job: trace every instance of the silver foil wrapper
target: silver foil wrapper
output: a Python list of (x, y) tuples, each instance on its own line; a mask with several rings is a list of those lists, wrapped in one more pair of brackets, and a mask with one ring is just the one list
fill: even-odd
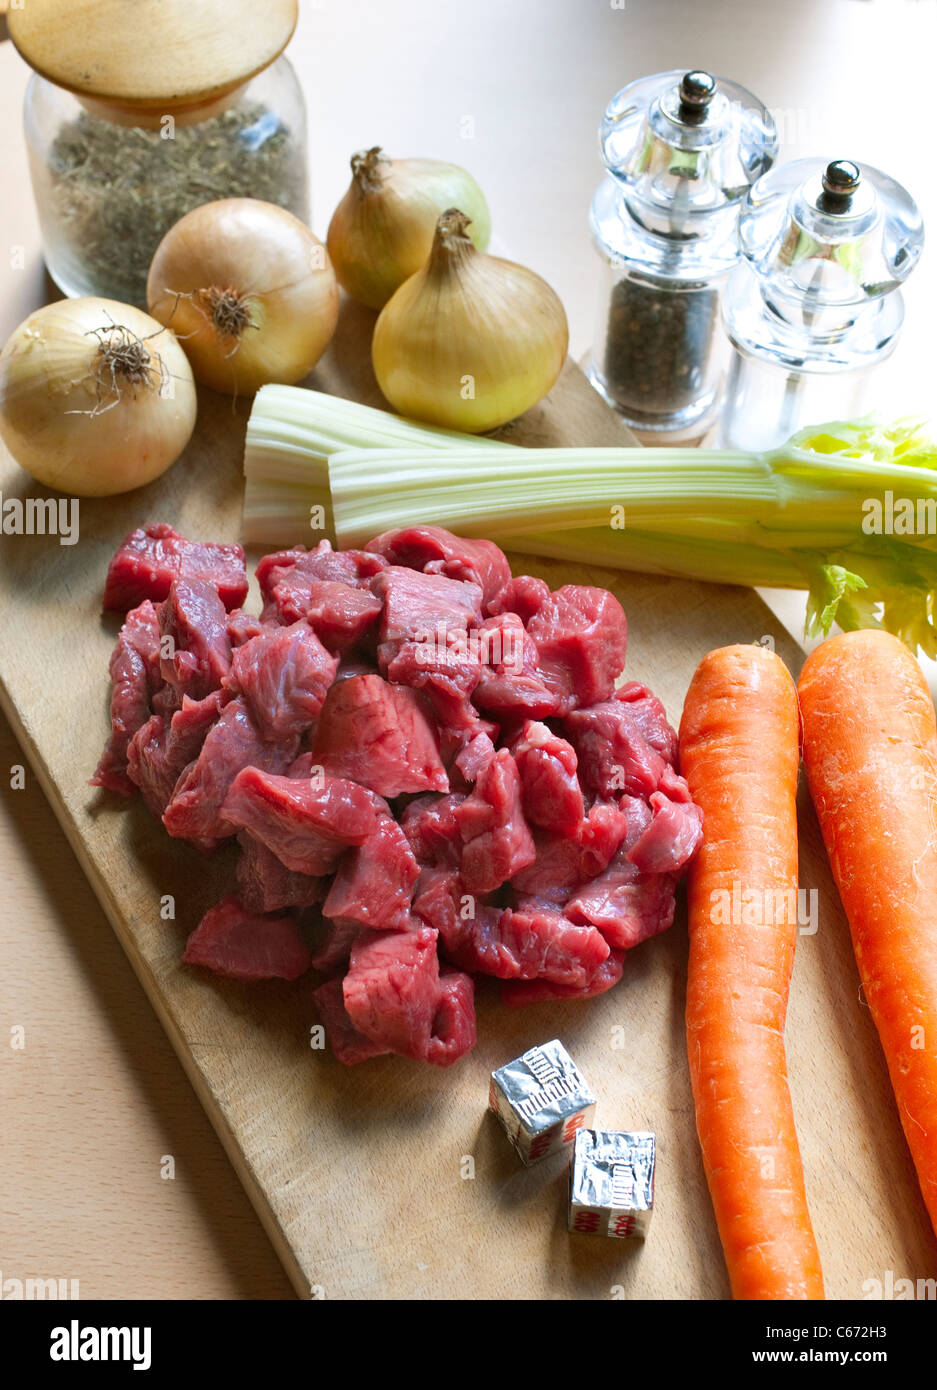
[(655, 1134), (649, 1132), (620, 1132), (583, 1129), (576, 1137), (570, 1180), (569, 1231), (603, 1235), (619, 1238), (646, 1237), (653, 1209), (656, 1148)]
[(489, 1106), (499, 1118), (515, 1150), (525, 1164), (532, 1163), (569, 1144), (588, 1123), (594, 1112), (595, 1098), (569, 1054), (558, 1039), (535, 1047), (490, 1075)]

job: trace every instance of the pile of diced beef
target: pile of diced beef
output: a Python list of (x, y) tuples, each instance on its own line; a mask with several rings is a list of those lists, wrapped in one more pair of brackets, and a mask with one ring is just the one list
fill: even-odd
[(676, 770), (677, 740), (658, 699), (642, 684), (615, 685), (625, 663), (626, 619), (618, 600), (604, 589), (570, 585), (552, 591), (537, 577), (514, 577), (498, 546), (426, 526), (385, 533), (362, 550), (294, 549), (263, 557), (256, 570), (264, 607), (256, 618), (242, 608), (248, 589), (242, 548), (189, 542), (164, 524), (127, 536), (108, 570), (105, 607), (127, 612), (110, 665), (112, 733), (92, 782), (129, 797), (138, 792), (169, 833), (207, 851), (237, 838), (236, 886), (190, 933), (183, 960), (236, 979), (297, 978), (313, 968), (324, 978), (312, 994), (333, 1051), (346, 1064), (389, 1052), (448, 1066), (471, 1048), (475, 1040), (474, 975), (495, 976), (508, 1006), (597, 995), (619, 981), (625, 951), (671, 925), (676, 881), (701, 839), (701, 814)]

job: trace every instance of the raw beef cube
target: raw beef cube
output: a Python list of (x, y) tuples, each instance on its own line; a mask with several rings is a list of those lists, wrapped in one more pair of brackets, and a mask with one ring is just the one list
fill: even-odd
[(310, 553), (305, 546), (300, 545), (283, 551), (269, 553), (261, 558), (256, 565), (255, 574), (265, 604), (271, 602), (275, 585), (283, 579), (296, 565), (300, 559), (304, 558)]
[(482, 902), (466, 891), (457, 871), (446, 868), (431, 868), (422, 873), (413, 905), (414, 914), (436, 931), (445, 950), (456, 963), (467, 969), (510, 979), (517, 972), (517, 963), (500, 939), (499, 924), (503, 909)]
[(460, 967), (504, 979), (527, 979), (544, 978), (573, 987), (583, 987), (608, 955), (608, 947), (598, 931), (572, 924), (558, 912), (548, 909), (514, 911), (474, 902), (455, 873), (440, 870), (428, 872), (421, 882), (421, 891), (414, 903), (414, 912), (438, 931), (449, 957)]
[(291, 778), (310, 778), (314, 776), (321, 778), (324, 773), (311, 752), (307, 750), (300, 753), (288, 766), (286, 770), (286, 775)]
[(497, 727), (482, 719), (470, 700), (482, 670), (479, 651), (474, 639), (477, 628), (450, 626), (442, 619), (433, 630), (426, 629), (418, 639), (382, 643), (379, 653), (385, 675), (390, 681), (421, 692), (429, 702), (438, 725), (444, 764), (448, 764), (461, 747), (478, 733), (497, 734)]
[(495, 756), (495, 748), (490, 736), (485, 733), (478, 733), (468, 741), (454, 760), (455, 765), (467, 783), (474, 783)]
[(613, 699), (571, 712), (564, 721), (565, 730), (578, 755), (580, 780), (584, 789), (600, 797), (607, 798), (627, 794), (646, 798), (657, 789), (667, 765), (661, 755), (649, 744), (640, 728), (639, 719), (630, 703)]
[(441, 574), (453, 579), (471, 582), (481, 587), (486, 604), (510, 579), (510, 567), (505, 556), (498, 546), (491, 541), (460, 538), (442, 528), (434, 526), (417, 526), (385, 532), (368, 543), (367, 550), (383, 555), (392, 565), (402, 566), (429, 574)]
[(443, 968), (440, 973), (439, 991), (426, 1060), (433, 1065), (450, 1066), (473, 1048), (476, 1040), (476, 1023), (474, 1007), (474, 985), (470, 976), (462, 972)]
[(168, 725), (175, 713), (181, 710), (184, 697), (184, 692), (180, 687), (162, 682), (162, 678), (160, 674), (160, 687), (153, 695), (151, 701), (152, 713), (160, 715)]
[(582, 849), (581, 866), (583, 879), (594, 877), (605, 870), (623, 844), (627, 850), (634, 844), (650, 823), (652, 813), (647, 803), (640, 798), (624, 796), (618, 801), (595, 801), (580, 829), (579, 838)]
[(332, 872), (346, 847), (362, 844), (376, 827), (378, 815), (387, 808), (370, 792), (353, 782), (327, 775), (320, 779), (304, 780), (266, 773), (255, 766), (248, 766), (233, 780), (221, 813), (230, 833), (244, 828), (273, 851), (286, 867), (315, 877)]
[(645, 802), (623, 797), (621, 806), (615, 802), (595, 802), (574, 836), (538, 828), (534, 832), (537, 856), (533, 864), (514, 876), (512, 886), (516, 893), (561, 908), (583, 881), (594, 877), (604, 871), (621, 847), (629, 848), (650, 821), (651, 813)]
[(270, 626), (234, 653), (226, 686), (241, 697), (265, 739), (281, 739), (300, 734), (313, 725), (320, 712), (338, 666), (338, 658), (329, 654), (308, 623), (302, 620), (288, 626)]
[(565, 1000), (590, 998), (605, 992), (617, 984), (623, 974), (624, 951), (616, 950), (611, 952), (607, 960), (603, 962), (587, 984), (580, 989), (553, 983), (546, 980), (524, 981), (507, 981), (502, 984), (500, 993), (501, 1003), (510, 1008), (519, 1008), (547, 1002), (561, 1002)]
[(259, 912), (273, 912), (295, 907), (306, 907), (322, 902), (328, 886), (324, 878), (298, 873), (285, 867), (276, 855), (264, 844), (244, 830), (237, 835), (241, 850), (236, 871), (239, 894), (243, 903), (249, 910)]
[(606, 590), (585, 586), (567, 585), (554, 592), (530, 619), (527, 628), (537, 647), (539, 673), (546, 685), (560, 697), (564, 710), (589, 706), (612, 697), (615, 681), (625, 665), (627, 626), (624, 611), (616, 598)]
[(328, 981), (313, 991), (313, 998), (332, 1051), (337, 1061), (345, 1065), (352, 1065), (389, 1052), (388, 1048), (366, 1037), (355, 1029), (345, 1009), (342, 980), (337, 978)]
[(658, 788), (662, 793), (672, 801), (680, 803), (692, 803), (692, 797), (686, 780), (669, 765), (664, 768)]
[[(265, 621), (277, 619), (277, 608), (274, 604), (274, 589), (299, 562), (310, 553), (304, 545), (296, 545), (288, 550), (275, 550), (268, 555), (260, 556), (255, 572), (265, 606), (273, 610)], [(290, 620), (295, 623), (295, 619)]]
[(418, 797), (405, 808), (401, 816), (401, 827), (419, 864), (425, 866), (445, 865), (454, 868), (458, 866), (462, 848), (462, 841), (455, 815), (456, 808), (464, 801), (464, 793), (451, 793), (447, 795), (428, 794)]
[(446, 635), (470, 629), (482, 621), (480, 588), (476, 585), (436, 575), (427, 576), (401, 566), (389, 566), (372, 580), (372, 590), (383, 603), (383, 612), (379, 627), (379, 659), (383, 669), (392, 661), (402, 642), (412, 641), (434, 643), (440, 630)]
[(520, 776), (524, 814), (529, 823), (570, 835), (577, 833), (585, 815), (583, 799), (577, 776), (578, 761), (575, 751), (569, 743), (555, 734), (544, 723), (528, 720), (524, 725), (521, 734), (513, 743), (511, 749)]
[(184, 695), (182, 699), (181, 708), (173, 713), (171, 720), (171, 745), (183, 766), (196, 757), (209, 730), (230, 701), (230, 695), (222, 690), (215, 690), (198, 702)]
[(160, 669), (164, 681), (197, 700), (219, 688), (231, 665), (231, 643), (227, 631), (227, 620), (225, 608), (214, 587), (205, 581), (180, 579), (173, 582), (161, 616), (161, 648)]
[(403, 687), (391, 685), (376, 673), (351, 677), (332, 686), (317, 725), (312, 751), (317, 761), (333, 776), (355, 779), (385, 797), (431, 790), (448, 791), (448, 779), (440, 757), (436, 733), (417, 694)]
[(260, 775), (260, 769), (273, 773), (282, 772), (295, 756), (296, 739), (280, 744), (265, 743), (241, 699), (235, 699), (226, 705), (217, 721), (209, 730), (199, 753), (179, 779), (172, 798), (163, 815), (163, 823), (171, 836), (199, 841), (218, 839), (235, 833), (237, 828), (221, 816), (221, 808), (232, 784), (242, 769), (250, 767)]
[(558, 714), (563, 706), (560, 700), (537, 675), (525, 672), (516, 675), (509, 672), (496, 672), (488, 674), (483, 672), (473, 698), (478, 707), (489, 714), (497, 717), (499, 721), (548, 718)]
[(675, 731), (668, 721), (663, 704), (646, 686), (636, 682), (628, 682), (617, 689), (613, 698), (628, 704), (637, 725), (646, 740), (672, 768), (676, 766), (678, 751), (678, 739)]
[(549, 601), (551, 592), (546, 582), (539, 578), (524, 575), (509, 579), (488, 604), (487, 611), (489, 615), (497, 615), (505, 613), (515, 613), (526, 626), (533, 615)]
[(561, 907), (575, 890), (583, 878), (581, 845), (578, 840), (557, 832), (535, 829), (533, 835), (535, 846), (535, 858), (532, 863), (512, 876), (512, 886), (516, 892)]
[(457, 809), (455, 815), (464, 843), (461, 865), (463, 879), (469, 892), (486, 892), (494, 890), (535, 860), (536, 848), (522, 811), (520, 780), (516, 765), (508, 750), (501, 748), (480, 773), (473, 791)]
[(145, 600), (127, 615), (110, 660), (111, 695), (110, 702), (111, 733), (90, 784), (103, 787), (128, 797), (134, 795), (135, 787), (127, 772), (127, 749), (135, 733), (149, 720), (151, 696), (161, 685), (159, 669), (159, 612), (149, 600)]
[(482, 669), (472, 698), (480, 708), (501, 718), (544, 718), (557, 714), (564, 705), (557, 693), (546, 684), (537, 668), (538, 655), (535, 644), (525, 631), (520, 618), (512, 612), (487, 619), (476, 631), (478, 641), (487, 663)]
[(367, 589), (373, 577), (386, 567), (386, 561), (378, 555), (358, 550), (334, 551), (328, 540), (323, 540), (311, 551), (299, 547), (265, 556), (257, 563), (256, 576), (265, 603), (272, 603), (282, 622), (291, 623), (304, 616), (307, 610), (311, 585), (318, 582), (338, 582)]
[(564, 909), (571, 921), (596, 926), (611, 947), (628, 949), (668, 928), (673, 920), (675, 905), (675, 875), (666, 873), (642, 874), (620, 851), (607, 870), (581, 887)]
[[(370, 555), (364, 550), (333, 550), (328, 541), (320, 541), (314, 550), (295, 549), (264, 556), (257, 566), (257, 580), (264, 598), (263, 619), (277, 623), (296, 623), (310, 614), (317, 605), (324, 605), (323, 614), (327, 621), (329, 610), (328, 595), (321, 591), (320, 585), (339, 585), (365, 592), (368, 597), (354, 623), (363, 623), (363, 613), (374, 613), (365, 626), (370, 627), (380, 609), (380, 601), (375, 611), (370, 586), (374, 576), (387, 567), (380, 555)], [(352, 606), (353, 599), (343, 598), (338, 601)], [(331, 605), (334, 610), (336, 600), (335, 595)]]
[(405, 929), (409, 922), (413, 889), (420, 871), (405, 834), (393, 817), (382, 814), (375, 828), (361, 846), (349, 851), (340, 863), (322, 910), (326, 917), (351, 920), (367, 927), (379, 929)]
[(357, 675), (373, 674), (373, 662), (369, 662), (359, 653), (350, 651), (342, 654), (335, 678), (335, 682), (347, 679)]
[(677, 871), (690, 860), (702, 841), (703, 811), (687, 796), (687, 800), (672, 800), (659, 790), (651, 794), (650, 803), (653, 819), (627, 854), (627, 859), (643, 873), (663, 873)]
[(358, 923), (349, 921), (334, 921), (322, 917), (316, 926), (312, 962), (313, 968), (326, 975), (334, 975), (347, 969), (353, 944), (363, 929)]
[(241, 607), (230, 612), (227, 617), (226, 630), (232, 649), (236, 649), (261, 633), (264, 629), (264, 625), (260, 619), (248, 613)]
[(431, 696), (437, 725), (441, 758), (449, 774), (451, 790), (467, 790), (467, 785), (453, 762), (467, 744), (481, 734), (495, 741), (499, 733), (499, 725), (481, 717), (469, 700), (454, 701), (447, 713), (443, 709), (438, 689)]
[[(338, 581), (315, 581), (310, 585), (305, 614), (306, 619), (325, 647), (338, 655), (361, 641), (375, 624), (382, 608), (381, 601), (369, 591)], [(284, 615), (289, 609), (284, 605)]]
[(146, 806), (154, 816), (160, 817), (171, 799), (178, 778), (189, 759), (180, 767), (176, 767), (168, 755), (167, 747), (169, 730), (163, 717), (153, 714), (135, 733), (128, 746), (126, 760), (126, 775), (132, 785), (141, 791)]
[(106, 610), (126, 611), (146, 599), (156, 602), (167, 598), (173, 581), (181, 578), (212, 583), (226, 609), (238, 608), (243, 603), (248, 591), (243, 548), (239, 545), (204, 544), (187, 540), (167, 524), (155, 524), (130, 532), (109, 564), (103, 605)]
[(295, 980), (310, 968), (311, 954), (296, 921), (290, 917), (266, 917), (247, 911), (236, 895), (229, 895), (206, 913), (189, 937), (182, 959), (185, 963), (203, 966), (223, 976), (244, 981), (278, 978)]
[(608, 946), (598, 931), (573, 924), (560, 912), (546, 908), (517, 910), (508, 908), (503, 911), (500, 924), (501, 939), (510, 946), (522, 969), (518, 971), (517, 978), (544, 979), (573, 988), (584, 988), (608, 956)]
[(425, 641), (405, 641), (397, 644), (384, 672), (388, 680), (423, 692), (430, 699), (438, 721), (449, 728), (465, 729), (478, 724), (478, 716), (470, 702), (470, 697), (478, 682), (481, 670), (477, 652), (469, 644), (467, 630), (457, 629), (449, 632), (444, 631)]
[(154, 816), (161, 817), (172, 797), (178, 779), (191, 762), (196, 759), (209, 730), (218, 718), (229, 697), (223, 691), (215, 691), (198, 702), (183, 695), (181, 708), (172, 714), (169, 725), (161, 715), (154, 715), (136, 733), (128, 749), (128, 776), (139, 789), (148, 808)]
[(475, 639), (482, 662), (493, 670), (505, 668), (516, 674), (535, 671), (538, 654), (536, 645), (527, 633), (521, 618), (513, 611), (487, 616), (475, 631)]
[(363, 932), (352, 947), (349, 971), (343, 982), (343, 994), (346, 1011), (353, 1027), (375, 1042), (400, 1055), (425, 1060), (428, 1053), (440, 992), (439, 968), (436, 950), (437, 932), (425, 927), (416, 930), (397, 932)]
[[(454, 761), (467, 745), (483, 734), (494, 742), (499, 737), (499, 725), (479, 717), (467, 701), (465, 706), (447, 727), (445, 720), (438, 724), (441, 757), (448, 770), (451, 790), (467, 791), (469, 787)], [(464, 713), (466, 723), (460, 723)]]

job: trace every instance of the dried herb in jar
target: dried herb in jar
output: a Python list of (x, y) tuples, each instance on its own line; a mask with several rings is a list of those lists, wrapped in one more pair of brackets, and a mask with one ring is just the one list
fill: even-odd
[(280, 205), (305, 220), (307, 216), (307, 177), (302, 143), (275, 113), (258, 104), (233, 106), (202, 122), (177, 126), (168, 139), (162, 129), (118, 124), (83, 113), (59, 131), (51, 148), (47, 174), (55, 216), (82, 261), (83, 276), (95, 280), (97, 294), (145, 306), (147, 273), (154, 253), (164, 234), (190, 209), (220, 198), (249, 196)]

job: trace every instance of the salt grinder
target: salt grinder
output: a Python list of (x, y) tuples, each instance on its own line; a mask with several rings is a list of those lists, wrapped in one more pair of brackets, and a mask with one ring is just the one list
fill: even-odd
[(846, 160), (802, 159), (776, 167), (752, 186), (739, 217), (740, 262), (729, 279), (722, 306), (732, 354), (719, 442), (724, 447), (755, 450), (778, 446), (803, 426), (868, 413), (863, 394), (869, 371), (894, 351), (905, 312), (899, 287), (913, 271), (923, 247), (924, 231), (919, 210), (908, 192), (887, 175), (870, 166)]

